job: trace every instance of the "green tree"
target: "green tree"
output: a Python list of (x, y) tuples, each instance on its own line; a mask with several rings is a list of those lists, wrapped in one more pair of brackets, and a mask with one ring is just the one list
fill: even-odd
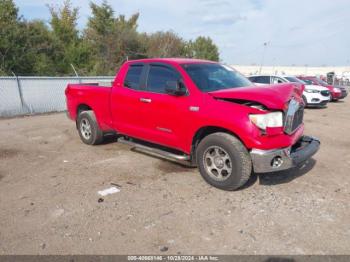
[(140, 49), (139, 35), (137, 31), (137, 23), (139, 15), (138, 13), (134, 14), (127, 20), (124, 15), (120, 15), (116, 18), (114, 15), (114, 11), (107, 1), (103, 1), (101, 6), (91, 2), (90, 6), (92, 11), (92, 15), (88, 21), (87, 27), (85, 31), (84, 38), (91, 48), (93, 55), (94, 65), (91, 73), (100, 75), (103, 74), (114, 74), (116, 69), (127, 57), (131, 57), (138, 53)]
[(52, 55), (54, 52), (54, 42), (48, 27), (43, 21), (37, 20), (26, 22), (23, 23), (23, 32), (25, 39), (24, 54), (25, 66), (26, 64), (25, 74), (36, 75), (55, 75), (56, 73), (55, 67), (54, 63), (52, 59)]
[(139, 13), (134, 14), (128, 18), (123, 15), (115, 16), (114, 11), (106, 0), (99, 5), (90, 2), (92, 14), (89, 19), (86, 27), (81, 34), (77, 28), (78, 8), (73, 7), (70, 0), (65, 0), (61, 6), (57, 8), (49, 6), (51, 17), (48, 26), (44, 21), (38, 20), (27, 21), (18, 15), (18, 9), (13, 0), (0, 0), (0, 75), (11, 75), (13, 71), (18, 75), (69, 75), (74, 74), (70, 64), (73, 64), (81, 75), (97, 75), (114, 74), (116, 69), (126, 59), (132, 59), (150, 57), (191, 57), (208, 59), (218, 61), (219, 57), (218, 48), (209, 37), (199, 37), (194, 41), (187, 42), (172, 31), (162, 31), (150, 34), (137, 32)]
[(76, 29), (78, 14), (78, 8), (73, 8), (71, 4), (70, 0), (65, 0), (62, 7), (57, 9), (52, 6), (49, 6), (51, 17), (50, 24), (52, 28), (52, 32), (55, 38), (59, 41), (68, 44), (76, 42), (78, 39), (78, 30)]
[(139, 58), (143, 56), (145, 51), (144, 47), (140, 41), (141, 40), (140, 35), (137, 31), (138, 24), (137, 23), (139, 17), (139, 13), (137, 13), (132, 15), (129, 19), (126, 19), (124, 15), (119, 15), (115, 21), (118, 47), (119, 55), (118, 64), (122, 63), (126, 58), (132, 59), (135, 58)]
[(160, 31), (152, 34), (145, 35), (145, 40), (143, 41), (146, 46), (146, 50), (147, 56), (152, 57), (181, 57), (185, 56), (185, 50), (186, 42), (180, 37), (175, 33), (171, 31), (164, 32)]
[(190, 40), (187, 46), (187, 52), (188, 56), (195, 58), (201, 59), (205, 59), (215, 61), (219, 61), (219, 53), (218, 48), (214, 43), (210, 37), (207, 37), (199, 36), (194, 42)]
[(48, 6), (51, 14), (50, 24), (52, 29), (52, 35), (54, 46), (54, 51), (52, 54), (52, 58), (58, 75), (65, 75), (73, 73), (71, 66), (71, 64), (75, 65), (79, 72), (87, 72), (90, 65), (90, 54), (88, 46), (83, 42), (79, 35), (79, 32), (77, 28), (78, 8), (72, 7), (70, 0), (65, 0), (62, 7), (57, 9), (52, 6)]
[(11, 74), (11, 71), (17, 72), (21, 72), (22, 70), (21, 64), (23, 55), (23, 47), (25, 38), (23, 36), (21, 28), (21, 19), (18, 15), (18, 9), (14, 4), (13, 0), (0, 0), (0, 74), (5, 75)]

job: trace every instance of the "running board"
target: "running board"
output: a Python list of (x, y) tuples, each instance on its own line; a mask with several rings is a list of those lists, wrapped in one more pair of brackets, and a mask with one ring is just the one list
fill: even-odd
[(136, 150), (147, 153), (149, 153), (170, 159), (176, 160), (179, 161), (188, 161), (190, 160), (190, 156), (188, 155), (180, 155), (168, 152), (167, 151), (156, 148), (151, 147), (134, 142), (130, 140), (127, 140), (123, 138), (119, 138), (118, 141), (119, 142), (133, 147), (131, 148)]

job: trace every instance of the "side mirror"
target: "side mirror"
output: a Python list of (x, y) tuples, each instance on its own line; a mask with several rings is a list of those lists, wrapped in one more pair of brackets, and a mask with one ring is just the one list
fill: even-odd
[(186, 95), (187, 91), (182, 81), (180, 80), (178, 81), (167, 81), (166, 84), (165, 92), (170, 95), (175, 96), (182, 96)]

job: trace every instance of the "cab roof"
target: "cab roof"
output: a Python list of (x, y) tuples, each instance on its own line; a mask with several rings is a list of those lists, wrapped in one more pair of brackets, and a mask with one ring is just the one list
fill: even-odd
[(218, 63), (213, 61), (207, 60), (198, 59), (186, 58), (146, 58), (148, 59), (144, 59), (130, 60), (127, 62), (132, 63), (155, 63), (164, 62), (174, 64), (186, 64), (205, 63)]

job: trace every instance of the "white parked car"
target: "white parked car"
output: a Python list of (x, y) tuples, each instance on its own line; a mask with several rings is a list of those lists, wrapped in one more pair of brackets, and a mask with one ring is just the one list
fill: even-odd
[(303, 94), (303, 98), (306, 106), (326, 106), (330, 99), (330, 94), (329, 90), (325, 87), (316, 85), (305, 85), (305, 82), (299, 79), (294, 76), (290, 76), (282, 75), (284, 76), (270, 75), (254, 75), (247, 78), (252, 82), (257, 85), (262, 85), (277, 84), (289, 82), (295, 82), (304, 84), (305, 88)]

